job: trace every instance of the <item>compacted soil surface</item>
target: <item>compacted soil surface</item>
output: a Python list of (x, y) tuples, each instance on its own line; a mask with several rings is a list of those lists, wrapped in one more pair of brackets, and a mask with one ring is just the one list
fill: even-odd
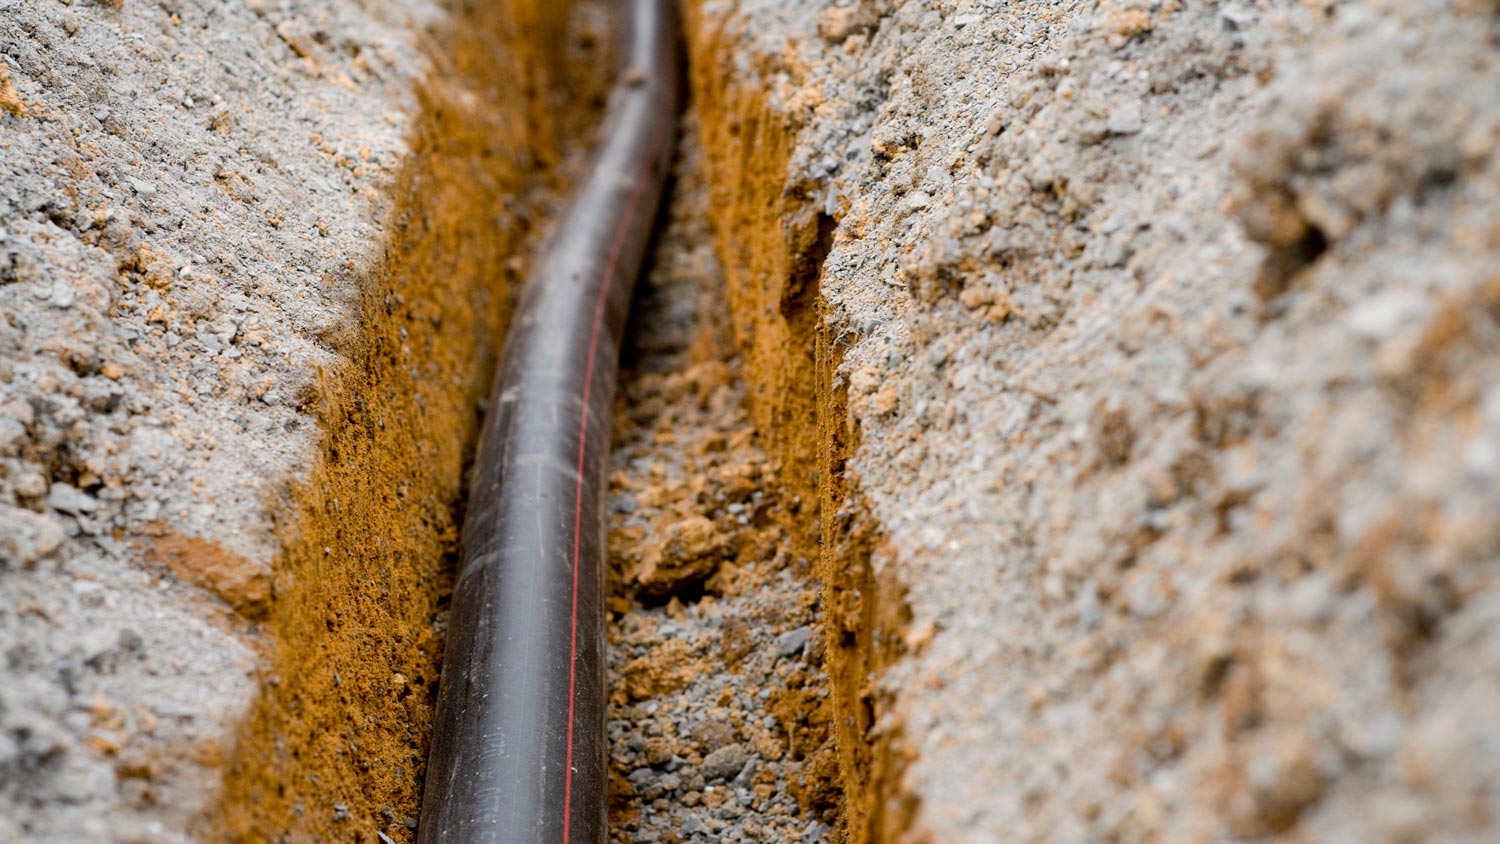
[(609, 18), (600, 6), (402, 2), (5, 0), (0, 6), (0, 842), (410, 839), (441, 645), (438, 615), (454, 546), (463, 468), (516, 282), (558, 187), (566, 151), (588, 136), (608, 69)]
[[(1500, 10), (1491, 2), (1079, 0), (1053, 3), (988, 0), (693, 0), (688, 17), (719, 249), (729, 281), (757, 419), (794, 429), (806, 370), (775, 336), (815, 350), (825, 583), (848, 574), (836, 517), (877, 532), (868, 557), (878, 603), (906, 605), (874, 639), (866, 671), (849, 687), (835, 667), (836, 723), (876, 710), (841, 738), (841, 750), (870, 749), (868, 776), (848, 784), (854, 833), (883, 841), (1488, 841), (1500, 818), (1500, 554), (1500, 86)], [(800, 325), (799, 301), (819, 299), (815, 328)]]
[(185, 841), (186, 823), (214, 800), (216, 768), (256, 689), (257, 644), (247, 625), (268, 611), (277, 544), (268, 503), (316, 456), (317, 426), (306, 412), (317, 370), (337, 364), (330, 340), (350, 322), (356, 272), (374, 261), (381, 239), (380, 218), (406, 150), (413, 82), (424, 70), (411, 27), (439, 11), (425, 2), (400, 9), (351, 3), (66, 3), (47, 1), (0, 3), (0, 677), (0, 841)]
[[(683, 0), (690, 108), (673, 188), (623, 357), (609, 503), (611, 828), (614, 842), (1490, 842), (1500, 834), (1500, 245), (1500, 5), (1485, 0)], [(468, 458), (515, 290), (597, 119), (611, 67), (608, 5), (537, 0), (0, 0), (0, 842), (409, 842), (414, 832)]]

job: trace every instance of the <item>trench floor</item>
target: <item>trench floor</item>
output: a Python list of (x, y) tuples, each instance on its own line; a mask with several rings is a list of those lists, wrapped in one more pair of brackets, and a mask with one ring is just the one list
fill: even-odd
[(832, 709), (822, 662), (819, 592), (809, 561), (794, 555), (786, 526), (799, 515), (777, 488), (775, 474), (744, 408), (745, 388), (738, 371), (720, 268), (711, 247), (707, 191), (691, 112), (687, 117), (662, 230), (632, 312), (617, 401), (609, 500), (610, 608), (609, 641), (612, 841), (617, 842), (835, 841), (839, 832), (840, 788), (829, 720)]

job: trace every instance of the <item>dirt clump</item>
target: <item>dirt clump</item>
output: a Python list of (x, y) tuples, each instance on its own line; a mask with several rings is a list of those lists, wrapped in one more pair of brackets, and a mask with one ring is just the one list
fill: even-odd
[(647, 544), (642, 552), (639, 565), (628, 574), (628, 579), (637, 585), (638, 594), (644, 598), (663, 598), (683, 591), (702, 582), (718, 570), (730, 538), (722, 533), (713, 522), (701, 516), (690, 516), (680, 521), (673, 521), (663, 527), (661, 540)]
[(15, 117), (27, 117), (30, 113), (25, 103), (19, 96), (10, 78), (8, 69), (0, 66), (0, 109)]
[(150, 541), (146, 555), (148, 560), (165, 567), (184, 582), (207, 589), (248, 618), (261, 618), (267, 610), (271, 592), (269, 575), (245, 557), (227, 551), (213, 542), (200, 538), (167, 533)]

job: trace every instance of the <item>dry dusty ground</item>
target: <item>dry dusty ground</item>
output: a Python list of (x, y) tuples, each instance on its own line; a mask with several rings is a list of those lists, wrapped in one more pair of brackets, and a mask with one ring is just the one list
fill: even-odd
[[(433, 4), (173, 2), (77, 4), (46, 1), (0, 4), (0, 418), (0, 637), (6, 681), (0, 685), (0, 841), (184, 840), (184, 824), (211, 800), (219, 746), (244, 716), (254, 690), (255, 647), (242, 624), (193, 593), (211, 592), (254, 616), (264, 613), (276, 545), (267, 502), (314, 457), (316, 430), (304, 407), (315, 371), (334, 362), (328, 339), (351, 314), (353, 267), (370, 265), (409, 125), (413, 80), (425, 69), (414, 40)], [(181, 579), (168, 573), (189, 558)]]
[(410, 838), (441, 640), (436, 618), (454, 537), (462, 468), (509, 305), (510, 282), (524, 272), (526, 235), (542, 222), (567, 138), (586, 137), (604, 70), (601, 7), (527, 3), (228, 1), (0, 2), (0, 677), (0, 839), (41, 842)]
[[(654, 268), (644, 283), (620, 393), (610, 501), (615, 841), (1492, 841), (1500, 821), (1500, 273), (1500, 10), (1492, 0), (685, 0), (695, 114)], [(0, 0), (0, 841), (410, 840), (465, 461), (512, 285), (569, 169), (564, 138), (584, 138), (602, 87), (601, 9), (523, 0), (495, 4), (271, 0)]]
[[(818, 364), (848, 408), (820, 403), (826, 431), (852, 430), (859, 444), (842, 477), (882, 537), (872, 557), (883, 600), (906, 599), (905, 655), (889, 662), (874, 691), (875, 724), (856, 738), (885, 749), (885, 777), (850, 812), (876, 838), (941, 841), (1493, 840), (1500, 813), (1500, 568), (1500, 275), (1500, 18), (1493, 3), (896, 0), (692, 2), (695, 90), (701, 95), (719, 238), (732, 288), (748, 299), (782, 296), (783, 309), (736, 309), (743, 348), (773, 365), (752, 367), (771, 406), (786, 386), (759, 339), (794, 322), (764, 243), (821, 261)], [(817, 213), (827, 249), (805, 246)]]

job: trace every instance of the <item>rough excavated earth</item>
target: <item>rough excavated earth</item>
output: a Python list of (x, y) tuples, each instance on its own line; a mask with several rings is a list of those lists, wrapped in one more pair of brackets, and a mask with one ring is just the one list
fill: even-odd
[(593, 118), (604, 71), (602, 8), (450, 2), (0, 1), (0, 842), (306, 840), (332, 835), (409, 840), (441, 641), (435, 620), (454, 537), (462, 468), (509, 306), (509, 284), (525, 270), (524, 236), (544, 219), (552, 169)]
[[(613, 841), (1084, 842), (1490, 842), (1500, 822), (1500, 261), (1500, 5), (1478, 0), (684, 0), (693, 112), (674, 199), (623, 369), (610, 500)], [(358, 0), (0, 0), (0, 842), (411, 841), (466, 462), (515, 281), (599, 107), (608, 67), (605, 8), (571, 3)]]
[(613, 842), (821, 841), (835, 829), (842, 795), (830, 724), (832, 709), (825, 677), (818, 589), (809, 560), (796, 554), (786, 528), (790, 508), (744, 406), (745, 383), (732, 350), (722, 271), (714, 257), (695, 118), (689, 114), (669, 199), (668, 215), (649, 270), (638, 286), (626, 347), (616, 417), (610, 499), (610, 665), (611, 829)]
[(1492, 2), (999, 2), (995, 0), (703, 0), (690, 4), (690, 32), (719, 232), (732, 290), (764, 307), (736, 310), (742, 348), (752, 358), (761, 418), (791, 418), (786, 354), (761, 342), (770, 333), (799, 331), (772, 252), (818, 261), (818, 358), (831, 394), (847, 388), (847, 409), (821, 402), (824, 430), (852, 430), (857, 443), (841, 480), (855, 490), (839, 517), (860, 512), (880, 535), (870, 561), (884, 601), (906, 601), (905, 649), (860, 696), (878, 711), (850, 743), (882, 748), (886, 776), (849, 784), (856, 834), (903, 841), (1487, 841), (1500, 816), (1500, 530), (1500, 87), (1500, 15)]
[(370, 262), (393, 173), (404, 154), (411, 83), (425, 68), (405, 27), (437, 12), (432, 4), (365, 9), (354, 3), (9, 3), (0, 5), (0, 412), (0, 631), (5, 681), (0, 687), (0, 839), (12, 841), (184, 840), (184, 825), (214, 797), (210, 769), (254, 693), (255, 647), (240, 623), (216, 607), (226, 604), (256, 618), (266, 611), (275, 544), (267, 504), (314, 455), (316, 431), (303, 411), (316, 370), (335, 362), (328, 340), (350, 316), (350, 267)]

